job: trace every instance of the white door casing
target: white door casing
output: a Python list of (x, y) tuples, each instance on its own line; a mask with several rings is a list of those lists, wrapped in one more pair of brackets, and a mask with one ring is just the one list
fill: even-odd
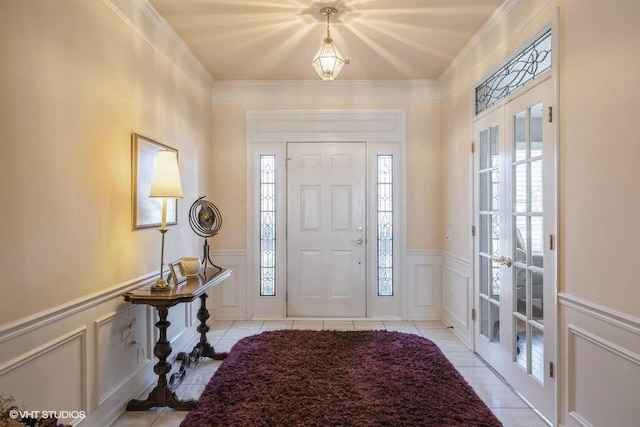
[[(288, 142), (337, 142), (347, 144), (358, 141), (366, 146), (366, 190), (369, 195), (377, 186), (376, 164), (378, 155), (393, 155), (394, 168), (394, 217), (393, 260), (394, 296), (379, 296), (377, 292), (377, 254), (372, 245), (377, 237), (377, 228), (368, 224), (364, 227), (365, 241), (369, 242), (369, 249), (366, 253), (366, 316), (370, 318), (401, 319), (407, 317), (407, 307), (411, 302), (404, 281), (407, 274), (406, 221), (406, 179), (405, 174), (406, 112), (402, 110), (264, 110), (248, 112), (247, 147), (247, 190), (248, 194), (247, 215), (247, 313), (249, 318), (276, 319), (287, 317), (287, 304), (286, 300), (287, 280), (286, 273), (288, 266), (286, 240), (287, 180), (285, 167)], [(276, 156), (276, 193), (277, 197), (276, 234), (276, 294), (272, 296), (261, 296), (259, 290), (259, 253), (260, 233), (259, 203), (260, 155)], [(377, 216), (375, 195), (367, 199), (366, 214), (368, 222)]]
[(474, 156), (474, 216), (478, 231), (474, 240), (474, 276), (476, 321), (474, 327), (475, 350), (548, 419), (554, 419), (555, 378), (549, 367), (556, 361), (555, 346), (556, 333), (555, 300), (555, 257), (550, 242), (555, 236), (556, 213), (555, 176), (555, 135), (552, 123), (548, 120), (548, 108), (554, 100), (552, 79), (548, 78), (533, 85), (516, 97), (483, 115), (474, 122), (474, 137), (477, 147)]
[(366, 317), (366, 312), (366, 174), (366, 155), (364, 143), (287, 143), (287, 315), (297, 317)]

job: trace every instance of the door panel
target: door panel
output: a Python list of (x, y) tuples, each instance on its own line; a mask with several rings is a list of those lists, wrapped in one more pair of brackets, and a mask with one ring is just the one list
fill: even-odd
[(502, 164), (503, 160), (504, 143), (503, 139), (504, 115), (502, 111), (496, 111), (475, 122), (474, 130), (478, 147), (474, 170), (476, 186), (476, 214), (478, 229), (475, 241), (475, 256), (477, 263), (475, 281), (477, 285), (475, 302), (477, 317), (475, 332), (476, 336), (475, 343), (476, 351), (489, 363), (496, 367), (502, 365), (504, 357), (500, 344), (502, 335), (501, 327), (504, 323), (501, 318), (502, 274), (498, 260), (505, 252), (502, 237), (502, 224), (504, 192)]
[(508, 207), (507, 223), (511, 223), (508, 239), (513, 265), (508, 271), (510, 282), (510, 327), (509, 334), (511, 362), (501, 374), (548, 419), (553, 419), (555, 379), (550, 376), (549, 364), (555, 361), (555, 316), (553, 312), (555, 265), (549, 236), (555, 235), (555, 147), (553, 127), (545, 113), (553, 97), (552, 80), (546, 80), (508, 103), (505, 108), (507, 138), (510, 142), (508, 160), (508, 172), (511, 176), (511, 202)]
[(474, 157), (475, 194), (474, 209), (478, 232), (474, 244), (476, 296), (475, 303), (478, 316), (475, 329), (475, 350), (548, 419), (553, 419), (554, 385), (555, 379), (550, 376), (549, 363), (554, 362), (555, 318), (553, 311), (555, 283), (554, 258), (548, 243), (550, 235), (555, 235), (555, 144), (552, 124), (546, 118), (544, 113), (554, 95), (551, 79), (540, 83), (474, 122), (475, 139), (479, 147)]
[(365, 196), (366, 160), (364, 143), (289, 143), (287, 150), (287, 257), (288, 261), (287, 286), (287, 312), (288, 316), (311, 317), (366, 317), (366, 242), (358, 237), (365, 235)]

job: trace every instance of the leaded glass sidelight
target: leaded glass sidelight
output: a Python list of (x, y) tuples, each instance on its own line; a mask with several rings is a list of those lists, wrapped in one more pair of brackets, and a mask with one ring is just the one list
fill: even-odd
[(393, 296), (393, 155), (378, 155), (377, 160), (377, 229), (378, 259), (378, 296)]
[(276, 208), (275, 155), (261, 155), (260, 158), (260, 296), (275, 296), (276, 290), (275, 274), (276, 270)]
[(513, 91), (539, 76), (551, 68), (551, 62), (552, 58), (551, 51), (551, 31), (549, 30), (513, 58), (476, 88), (476, 115), (485, 110), (500, 100), (510, 95)]

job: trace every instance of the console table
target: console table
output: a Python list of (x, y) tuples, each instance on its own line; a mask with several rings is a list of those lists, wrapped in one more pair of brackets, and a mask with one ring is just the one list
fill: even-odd
[(210, 315), (206, 307), (207, 291), (232, 275), (229, 269), (208, 268), (195, 277), (190, 277), (184, 282), (167, 291), (159, 292), (152, 292), (149, 285), (145, 285), (123, 294), (125, 300), (134, 304), (146, 304), (156, 308), (159, 320), (155, 325), (159, 331), (159, 337), (154, 347), (154, 355), (158, 358), (158, 362), (154, 367), (154, 371), (158, 376), (158, 383), (145, 400), (133, 399), (127, 404), (127, 411), (138, 411), (147, 410), (153, 407), (170, 407), (177, 410), (191, 410), (197, 402), (195, 399), (181, 400), (176, 396), (167, 380), (167, 376), (171, 369), (171, 364), (167, 362), (167, 358), (171, 353), (172, 349), (167, 337), (167, 329), (171, 323), (167, 319), (169, 308), (177, 304), (190, 302), (199, 297), (201, 302), (197, 317), (200, 322), (196, 330), (200, 333), (200, 339), (190, 354), (180, 353), (178, 358), (191, 357), (198, 358), (202, 356), (218, 360), (224, 359), (228, 353), (216, 353), (213, 347), (207, 340), (206, 334), (210, 329), (206, 322)]

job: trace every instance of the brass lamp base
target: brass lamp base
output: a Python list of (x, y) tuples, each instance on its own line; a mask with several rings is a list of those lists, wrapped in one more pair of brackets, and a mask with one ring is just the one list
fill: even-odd
[(165, 279), (161, 277), (161, 278), (156, 281), (149, 289), (153, 292), (162, 292), (167, 291), (171, 289), (171, 287), (169, 284)]

